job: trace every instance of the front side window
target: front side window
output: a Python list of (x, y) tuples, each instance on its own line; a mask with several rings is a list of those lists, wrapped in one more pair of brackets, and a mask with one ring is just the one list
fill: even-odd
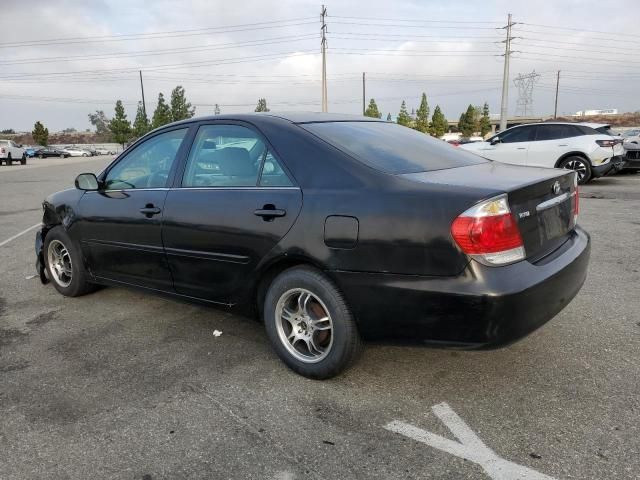
[(184, 128), (160, 134), (150, 138), (138, 145), (111, 169), (107, 174), (105, 181), (105, 189), (112, 190), (151, 188), (165, 188), (169, 172), (176, 158), (179, 148), (188, 129)]
[(246, 127), (238, 125), (205, 125), (200, 127), (190, 152), (182, 184), (183, 187), (234, 187), (267, 186), (289, 186), (291, 183), (275, 157), (268, 151), (265, 144), (257, 133)]
[(511, 143), (526, 142), (531, 140), (532, 127), (517, 127), (498, 135), (500, 139), (501, 143)]

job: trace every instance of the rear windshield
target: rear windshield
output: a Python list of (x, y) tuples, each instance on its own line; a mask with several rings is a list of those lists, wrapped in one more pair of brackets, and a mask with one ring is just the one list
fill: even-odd
[(460, 167), (488, 162), (476, 155), (460, 150), (444, 141), (433, 138), (426, 134), (393, 123), (377, 122), (323, 122), (302, 124), (302, 127), (358, 160), (378, 170), (393, 174), (414, 173)]

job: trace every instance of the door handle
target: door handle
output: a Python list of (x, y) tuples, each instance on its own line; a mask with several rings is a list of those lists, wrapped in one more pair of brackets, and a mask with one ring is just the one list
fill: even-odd
[(147, 218), (151, 218), (152, 216), (160, 213), (161, 209), (156, 207), (151, 204), (149, 204), (145, 206), (146, 207), (139, 209), (140, 213), (144, 214)]
[(558, 144), (559, 147), (564, 147), (568, 146), (568, 144)]
[(526, 150), (526, 147), (517, 147), (518, 150)]
[(257, 209), (254, 211), (254, 215), (262, 217), (266, 221), (271, 221), (277, 217), (284, 217), (286, 214), (286, 210), (281, 209), (277, 209), (272, 205), (266, 205), (261, 209)]

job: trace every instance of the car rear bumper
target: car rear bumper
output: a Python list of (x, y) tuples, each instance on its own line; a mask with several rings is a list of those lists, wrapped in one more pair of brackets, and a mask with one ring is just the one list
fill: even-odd
[(640, 171), (640, 149), (627, 149), (625, 157), (625, 162), (623, 166), (623, 170), (631, 170)]
[(596, 165), (592, 166), (592, 177), (598, 178), (606, 175), (611, 172), (615, 168), (616, 164), (616, 159), (621, 157), (612, 157), (611, 160), (604, 164), (600, 165)]
[(447, 278), (348, 272), (332, 272), (353, 310), (363, 337), (369, 340), (428, 344), (464, 348), (496, 348), (513, 342), (527, 335), (543, 325), (563, 309), (576, 295), (585, 281), (590, 253), (590, 238), (585, 231), (577, 227), (562, 246), (535, 264), (525, 261), (502, 267), (486, 267), (472, 260), (461, 277)]

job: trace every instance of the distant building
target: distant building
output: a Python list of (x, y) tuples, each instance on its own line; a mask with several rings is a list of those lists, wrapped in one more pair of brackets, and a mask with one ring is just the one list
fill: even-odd
[(593, 110), (588, 110), (580, 111), (576, 112), (573, 116), (578, 117), (588, 116), (607, 115), (618, 115), (618, 109), (595, 109)]

